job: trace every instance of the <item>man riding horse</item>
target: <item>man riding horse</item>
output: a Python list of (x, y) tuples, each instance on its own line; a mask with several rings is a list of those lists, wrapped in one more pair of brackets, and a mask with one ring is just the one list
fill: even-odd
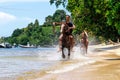
[(63, 33), (64, 27), (68, 27), (68, 29), (66, 33), (67, 37), (68, 35), (70, 39), (72, 44), (70, 45), (72, 45), (71, 50), (73, 48), (74, 44), (72, 32), (74, 28), (75, 30), (75, 25), (73, 25), (70, 21), (70, 16), (68, 15), (66, 15), (66, 20), (67, 21), (63, 22), (62, 21), (61, 28), (60, 32), (61, 34), (59, 38), (59, 51), (63, 50), (62, 49), (63, 40), (62, 42), (63, 38)]
[(58, 52), (61, 51), (62, 51), (62, 57), (65, 58), (64, 52), (64, 48), (67, 48), (68, 50), (68, 57), (70, 57), (70, 51), (72, 51), (74, 44), (75, 43), (74, 40), (72, 33), (73, 29), (75, 29), (75, 25), (73, 25), (70, 21), (70, 16), (68, 15), (66, 15), (66, 21), (58, 22), (53, 22), (53, 31), (55, 34), (55, 26), (56, 24), (61, 25), (60, 28), (60, 33), (61, 33), (59, 37), (59, 48)]

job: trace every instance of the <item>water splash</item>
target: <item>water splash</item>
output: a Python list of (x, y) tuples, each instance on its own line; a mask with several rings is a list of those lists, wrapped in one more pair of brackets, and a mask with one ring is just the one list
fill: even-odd
[(47, 73), (52, 73), (56, 74), (57, 73), (61, 73), (71, 71), (75, 69), (80, 67), (81, 66), (87, 65), (93, 63), (97, 62), (93, 60), (89, 60), (91, 61), (86, 61), (75, 64), (71, 64), (60, 69), (51, 71), (47, 71)]

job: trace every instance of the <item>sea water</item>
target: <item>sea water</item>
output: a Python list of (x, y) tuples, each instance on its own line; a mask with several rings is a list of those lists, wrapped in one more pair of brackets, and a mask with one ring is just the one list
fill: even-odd
[(50, 65), (54, 64), (55, 61), (50, 61), (49, 59), (49, 62), (47, 57), (50, 57), (51, 54), (50, 53), (56, 50), (54, 49), (56, 48), (19, 48), (3, 49), (1, 47), (0, 52), (0, 77), (9, 77), (18, 75), (24, 72), (26, 72), (32, 70), (38, 70), (46, 68), (49, 66), (52, 66)]
[[(14, 76), (19, 75), (25, 72), (28, 72), (32, 70), (32, 71), (43, 70), (47, 70), (46, 73), (60, 73), (70, 71), (75, 69), (81, 66), (82, 66), (93, 63), (96, 61), (92, 59), (81, 54), (80, 49), (78, 48), (74, 48), (74, 52), (71, 53), (70, 59), (63, 59), (61, 55), (61, 52), (57, 52), (57, 48), (19, 48), (3, 49), (1, 47), (0, 52), (0, 78), (5, 77), (9, 77), (9, 78)], [(60, 67), (54, 67), (54, 69), (50, 70), (48, 70), (49, 67), (54, 66), (56, 65)]]

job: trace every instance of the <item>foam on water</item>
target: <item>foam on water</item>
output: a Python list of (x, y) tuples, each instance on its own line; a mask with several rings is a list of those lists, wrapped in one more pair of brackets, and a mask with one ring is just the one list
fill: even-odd
[[(53, 49), (55, 50), (50, 50), (46, 51), (48, 50), (44, 51), (40, 51), (38, 56), (39, 58), (39, 59), (43, 60), (54, 61), (58, 60), (56, 61), (62, 60), (67, 60), (68, 58), (68, 53), (67, 55), (68, 52), (65, 48), (65, 54), (66, 58), (64, 59), (62, 57), (62, 52), (57, 52), (57, 48)], [(74, 50), (74, 52), (71, 52), (70, 59), (81, 59), (79, 60), (84, 59), (89, 59), (89, 57), (88, 57), (83, 54), (82, 53), (79, 48), (80, 47), (75, 47)]]
[[(80, 67), (80, 66), (84, 66), (85, 65), (91, 64), (96, 62), (96, 60), (93, 59), (82, 54), (79, 48), (79, 47), (76, 47), (74, 48), (74, 52), (71, 53), (71, 57), (70, 57), (70, 60), (75, 61), (75, 62), (72, 62), (72, 64), (70, 64), (66, 62), (67, 64), (69, 64), (69, 65), (65, 65), (65, 64), (57, 64), (61, 66), (62, 65), (63, 67), (61, 67), (60, 69), (56, 69), (51, 71), (47, 71), (47, 73), (63, 73), (63, 72), (68, 72), (68, 71), (71, 71), (73, 70)], [(63, 62), (65, 60), (69, 61), (69, 59), (68, 60), (67, 59), (63, 59)], [(58, 55), (57, 55), (58, 56)], [(76, 63), (77, 62), (77, 63)]]
[(38, 54), (40, 55), (38, 55), (39, 59), (44, 60), (50, 61), (54, 61), (58, 60), (56, 61), (60, 60), (61, 56), (61, 53), (56, 51), (57, 49), (53, 50), (50, 50), (46, 51), (48, 50), (44, 51), (40, 51)]
[(55, 73), (53, 74), (57, 73), (61, 73), (71, 71), (75, 69), (80, 67), (81, 66), (87, 65), (93, 63), (97, 62), (94, 60), (89, 60), (91, 61), (87, 61), (75, 64), (72, 64), (68, 66), (66, 66), (62, 68), (57, 70), (49, 71), (46, 73)]

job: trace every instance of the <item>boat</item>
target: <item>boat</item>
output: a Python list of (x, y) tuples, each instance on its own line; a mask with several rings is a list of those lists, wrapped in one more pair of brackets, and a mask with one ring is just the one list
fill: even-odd
[(19, 45), (19, 47), (24, 48), (37, 48), (37, 47), (29, 44), (29, 43), (28, 41), (27, 45)]
[(24, 48), (38, 48), (35, 46), (31, 46), (19, 45), (19, 47)]
[(6, 48), (4, 46), (0, 44), (0, 48)]
[(0, 48), (12, 48), (12, 46), (8, 43), (1, 43), (0, 46)]

